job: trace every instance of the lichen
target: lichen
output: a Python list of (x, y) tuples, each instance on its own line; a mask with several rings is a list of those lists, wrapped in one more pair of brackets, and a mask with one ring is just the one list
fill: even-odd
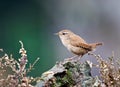
[[(37, 83), (39, 84), (35, 86), (37, 87), (89, 87), (87, 86), (91, 87), (93, 86), (91, 85), (95, 83), (95, 79), (91, 76), (91, 68), (88, 63), (88, 62), (83, 63), (72, 61), (67, 61), (63, 60), (65, 61), (61, 62), (58, 64), (56, 65), (62, 66), (63, 70), (64, 71), (60, 72), (59, 71), (55, 73), (54, 73), (54, 70), (57, 71), (54, 69), (53, 68), (56, 68), (54, 67), (52, 68), (53, 71), (52, 70), (53, 73), (51, 74), (52, 76), (50, 77), (52, 78), (46, 79), (47, 77), (42, 79), (44, 79), (44, 81), (42, 85), (38, 85), (42, 83), (40, 82)], [(46, 72), (48, 72), (52, 71), (50, 69), (49, 71)], [(47, 76), (49, 76), (48, 73)], [(59, 69), (61, 68), (60, 66)]]

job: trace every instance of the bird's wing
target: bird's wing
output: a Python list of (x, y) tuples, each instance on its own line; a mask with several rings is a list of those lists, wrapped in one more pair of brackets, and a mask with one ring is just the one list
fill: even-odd
[(73, 36), (73, 35), (70, 36), (71, 40), (70, 41), (71, 45), (75, 46), (76, 47), (80, 47), (89, 51), (93, 50), (92, 49), (92, 48), (89, 44), (85, 43), (87, 42), (85, 41), (80, 37), (77, 35)]
[(71, 40), (76, 41), (83, 42), (81, 43), (86, 43), (86, 41), (84, 39), (77, 35), (74, 34), (69, 36)]

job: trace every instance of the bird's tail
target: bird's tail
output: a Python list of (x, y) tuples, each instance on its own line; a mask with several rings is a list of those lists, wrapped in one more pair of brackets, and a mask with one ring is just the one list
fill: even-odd
[(90, 44), (93, 50), (95, 50), (96, 47), (104, 44), (100, 42), (96, 43), (94, 43)]

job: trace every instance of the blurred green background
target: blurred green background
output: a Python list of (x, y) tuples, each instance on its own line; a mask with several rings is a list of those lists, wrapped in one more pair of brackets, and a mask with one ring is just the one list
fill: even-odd
[[(40, 76), (43, 72), (48, 70), (54, 65), (56, 61), (62, 60), (65, 58), (73, 56), (61, 43), (58, 37), (53, 35), (55, 33), (62, 29), (67, 28), (71, 30), (76, 33), (82, 37), (88, 42), (90, 43), (95, 42), (104, 42), (104, 46), (98, 48), (95, 52), (95, 53), (100, 54), (105, 58), (109, 57), (114, 50), (116, 57), (120, 57), (120, 8), (120, 4), (119, 6), (120, 1), (116, 0), (0, 0), (0, 37), (1, 41), (0, 44), (0, 48), (3, 48), (5, 53), (12, 54), (14, 58), (18, 59), (20, 56), (19, 51), (20, 47), (19, 40), (23, 40), (24, 46), (27, 51), (29, 63), (33, 63), (37, 58), (38, 57), (40, 57), (40, 61), (36, 64), (34, 68), (36, 68), (28, 75), (35, 76)], [(89, 60), (95, 63), (96, 63), (96, 60), (87, 55), (86, 55), (80, 60), (82, 61)], [(92, 73), (95, 74), (99, 74), (96, 70)]]
[[(36, 0), (0, 0), (0, 37), (1, 41), (0, 44), (0, 48), (4, 48), (4, 52), (8, 53), (9, 55), (12, 54), (14, 58), (18, 59), (19, 57), (20, 59), (19, 51), (20, 47), (19, 40), (23, 41), (25, 49), (27, 50), (28, 57), (29, 63), (33, 63), (37, 58), (38, 57), (40, 57), (40, 61), (38, 62), (34, 68), (36, 69), (30, 74), (33, 76), (40, 76), (42, 72), (47, 70), (52, 67), (52, 66), (55, 62), (54, 61), (54, 47), (50, 38), (50, 34), (52, 37), (53, 33), (49, 28), (50, 22), (51, 21), (49, 15), (45, 12), (42, 4), (37, 2)], [(43, 1), (44, 3), (44, 0)]]

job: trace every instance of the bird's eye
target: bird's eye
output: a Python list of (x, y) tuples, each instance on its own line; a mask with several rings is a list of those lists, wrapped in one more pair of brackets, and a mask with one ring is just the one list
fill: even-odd
[(68, 34), (64, 32), (61, 34), (65, 35)]

